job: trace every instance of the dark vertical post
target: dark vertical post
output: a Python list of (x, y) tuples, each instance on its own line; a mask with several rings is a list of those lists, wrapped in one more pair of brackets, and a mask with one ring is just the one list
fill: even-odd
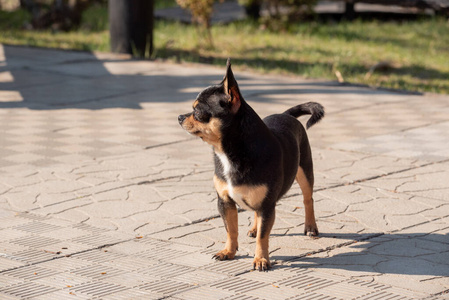
[(151, 57), (151, 56), (153, 52), (153, 40), (154, 20), (154, 0), (149, 0), (148, 7), (147, 30), (147, 40), (149, 57)]
[(153, 0), (110, 0), (108, 5), (111, 48), (111, 52), (128, 53), (133, 55), (133, 56), (144, 57), (148, 50), (149, 55), (151, 55), (153, 46)]
[(262, 1), (260, 0), (254, 0), (250, 1), (245, 5), (244, 6), (247, 16), (256, 21), (259, 20), (260, 16), (260, 12), (262, 4)]
[(350, 0), (345, 2), (345, 11), (344, 16), (349, 20), (353, 20), (355, 17), (355, 8), (354, 10), (355, 3), (352, 1)]

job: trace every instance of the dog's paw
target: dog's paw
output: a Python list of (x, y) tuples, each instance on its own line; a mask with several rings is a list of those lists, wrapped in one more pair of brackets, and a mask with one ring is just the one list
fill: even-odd
[(319, 234), (319, 232), (316, 224), (306, 224), (304, 230), (304, 234), (310, 237), (317, 237)]
[(257, 235), (257, 229), (252, 229), (248, 231), (247, 235), (250, 237), (255, 238)]
[(271, 265), (270, 260), (262, 257), (255, 257), (253, 261), (253, 269), (255, 270), (264, 271), (268, 271), (271, 267)]
[(218, 260), (222, 261), (225, 260), (231, 260), (235, 258), (236, 251), (233, 252), (226, 249), (223, 249), (223, 250), (215, 254), (212, 258)]

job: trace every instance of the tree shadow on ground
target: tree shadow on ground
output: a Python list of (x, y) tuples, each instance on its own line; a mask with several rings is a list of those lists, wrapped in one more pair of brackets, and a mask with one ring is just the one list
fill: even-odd
[[(282, 59), (269, 59), (261, 57), (257, 58), (244, 58), (246, 59), (235, 58), (231, 59), (235, 64), (242, 65), (256, 69), (262, 69), (277, 70), (294, 74), (300, 74), (329, 73), (334, 73), (333, 69), (334, 67), (332, 63), (323, 62), (309, 63), (296, 60)], [(376, 70), (374, 74), (389, 75), (395, 74), (400, 75), (408, 75), (417, 79), (436, 80), (448, 79), (449, 73), (440, 71), (433, 68), (412, 64), (412, 65), (400, 67), (390, 67), (385, 71)], [(214, 65), (223, 65), (223, 58), (212, 56), (202, 56), (198, 51), (187, 51), (175, 49), (164, 49), (161, 55), (168, 58), (176, 58), (177, 61), (187, 61), (211, 64)], [(348, 63), (342, 64), (338, 67), (342, 74), (350, 74), (353, 76), (366, 76), (372, 66), (360, 63)], [(275, 47), (270, 46), (265, 48), (258, 48), (255, 50), (249, 50), (249, 52), (254, 51), (262, 52), (267, 51), (280, 51), (280, 49)], [(401, 78), (388, 78), (393, 86), (402, 87)], [(316, 93), (327, 93), (327, 91), (322, 89), (318, 91), (305, 89), (303, 92)], [(347, 85), (352, 86), (357, 86), (358, 84), (339, 83), (334, 81), (335, 86)], [(336, 94), (349, 92), (346, 90), (336, 89), (331, 92)], [(415, 86), (424, 89), (429, 85), (422, 83)], [(411, 94), (422, 95), (420, 92), (406, 91)], [(357, 92), (362, 93), (366, 92), (359, 89)], [(398, 90), (398, 94), (406, 92)], [(369, 87), (363, 84), (358, 86)], [(327, 82), (326, 85), (330, 84), (332, 82)], [(323, 81), (320, 85), (325, 85)]]
[[(95, 53), (57, 50), (0, 45), (4, 58), (0, 57), (0, 89), (2, 93), (0, 108), (25, 108), (40, 110), (48, 110), (74, 108), (95, 110), (118, 107), (136, 109), (142, 109), (141, 104), (149, 102), (165, 102), (169, 103), (189, 101), (195, 99), (198, 92), (210, 85), (219, 83), (224, 78), (225, 60), (221, 58), (214, 58), (214, 64), (219, 65), (223, 68), (223, 75), (212, 69), (204, 74), (176, 74), (177, 70), (161, 72), (150, 69), (158, 66), (145, 61), (121, 59), (105, 54), (100, 58)], [(273, 77), (273, 85), (267, 86), (266, 81), (254, 84), (254, 77), (249, 78), (236, 72), (236, 76), (240, 83), (244, 96), (258, 96), (247, 100), (266, 102), (274, 100), (269, 95), (326, 93), (330, 94), (345, 93), (364, 94), (379, 93), (379, 91), (348, 86), (343, 91), (338, 83), (319, 80), (281, 82)], [(302, 63), (285, 60), (263, 61), (274, 67), (287, 68), (300, 68)], [(255, 66), (262, 63), (261, 59), (247, 60), (234, 59), (234, 63)], [(130, 63), (133, 69), (128, 69)]]
[(437, 276), (449, 276), (449, 234), (425, 233), (381, 234), (377, 234), (372, 237), (361, 235), (355, 238), (353, 234), (326, 233), (320, 238), (354, 239), (352, 244), (333, 247), (316, 255), (308, 255), (300, 257), (284, 256), (278, 256), (274, 253), (270, 259), (289, 261), (289, 264), (276, 265), (275, 268), (286, 269), (296, 268), (337, 269), (372, 274), (391, 274)]
[(386, 74), (390, 74), (407, 75), (407, 74), (415, 78), (432, 80), (435, 79), (447, 80), (449, 77), (449, 73), (440, 71), (435, 69), (425, 67), (420, 65), (412, 64), (412, 65), (403, 67), (393, 68), (392, 68), (384, 73)]

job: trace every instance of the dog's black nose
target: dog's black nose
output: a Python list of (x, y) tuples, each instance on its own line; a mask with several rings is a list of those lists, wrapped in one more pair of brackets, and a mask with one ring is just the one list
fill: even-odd
[(178, 117), (178, 121), (181, 126), (183, 122), (186, 118), (186, 116), (185, 115), (179, 115)]

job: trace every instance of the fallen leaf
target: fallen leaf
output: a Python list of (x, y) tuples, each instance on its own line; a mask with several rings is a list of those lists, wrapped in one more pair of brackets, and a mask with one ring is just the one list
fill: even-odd
[(336, 70), (335, 73), (336, 76), (338, 80), (338, 82), (343, 83), (344, 81), (344, 79), (340, 71)]
[(137, 236), (136, 239), (140, 239), (144, 237), (142, 236)]
[(108, 274), (106, 272), (102, 272), (101, 275), (103, 275)]
[(65, 286), (69, 288), (73, 286), (70, 285)]
[(273, 287), (278, 288), (279, 288), (279, 286), (273, 285), (272, 284)]

